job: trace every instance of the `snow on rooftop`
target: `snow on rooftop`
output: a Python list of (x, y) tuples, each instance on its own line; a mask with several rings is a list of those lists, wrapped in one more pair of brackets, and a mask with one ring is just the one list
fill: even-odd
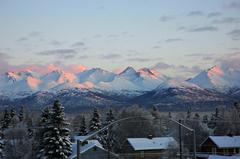
[(240, 147), (240, 136), (209, 136), (210, 139), (220, 148), (227, 148)]
[(240, 159), (240, 156), (223, 156), (215, 155), (211, 155), (207, 158), (210, 159)]
[[(103, 147), (99, 142), (98, 140), (87, 140), (87, 144), (84, 144), (84, 145), (80, 147), (80, 153), (82, 154), (90, 149), (94, 147), (98, 147), (102, 149), (103, 149)], [(88, 137), (86, 136), (74, 136), (75, 141), (76, 142), (72, 143), (72, 153), (70, 157), (69, 158), (71, 159), (76, 157), (77, 153), (77, 140), (80, 140), (81, 141), (85, 139), (86, 138)]]
[(173, 137), (156, 137), (151, 139), (149, 138), (129, 138), (127, 139), (128, 141), (134, 149), (135, 150), (151, 150), (164, 149), (168, 149), (169, 145), (173, 144), (176, 145), (177, 145), (177, 143)]
[(88, 136), (74, 136), (74, 140), (78, 140), (82, 141), (86, 139)]

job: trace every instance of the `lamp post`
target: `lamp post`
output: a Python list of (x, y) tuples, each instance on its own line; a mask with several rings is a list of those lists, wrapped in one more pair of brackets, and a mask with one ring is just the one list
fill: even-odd
[[(192, 132), (193, 134), (193, 144), (194, 148), (193, 146), (194, 151), (193, 154), (193, 158), (196, 159), (196, 134), (194, 129), (190, 128), (185, 125), (184, 125), (181, 123), (175, 120), (171, 119), (168, 119), (171, 121), (186, 129)], [(180, 153), (180, 158), (182, 158), (181, 154)], [(180, 145), (181, 147), (181, 144)]]

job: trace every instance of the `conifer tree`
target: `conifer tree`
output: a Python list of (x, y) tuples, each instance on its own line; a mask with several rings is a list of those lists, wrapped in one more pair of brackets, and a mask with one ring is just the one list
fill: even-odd
[(215, 117), (218, 118), (219, 116), (219, 109), (217, 107), (215, 110)]
[(172, 118), (172, 116), (171, 112), (168, 112), (168, 117), (171, 118)]
[[(103, 131), (101, 135), (101, 139), (100, 140), (104, 147), (108, 149), (106, 150), (110, 150), (113, 146), (113, 133), (112, 126), (108, 127), (105, 131)], [(107, 114), (106, 119), (104, 123), (104, 126), (106, 126), (112, 123), (113, 121), (114, 123), (115, 118), (113, 114), (112, 109), (109, 109), (109, 112)]]
[(0, 130), (0, 158), (3, 158), (3, 152), (4, 146), (3, 137), (3, 133), (1, 129)]
[(206, 124), (208, 123), (208, 115), (204, 115), (203, 118), (202, 122)]
[(24, 110), (23, 106), (21, 106), (18, 117), (20, 122), (22, 122), (24, 117)]
[(84, 115), (81, 120), (81, 127), (80, 125), (79, 135), (83, 136), (87, 135), (86, 124)]
[(44, 143), (43, 140), (44, 136), (44, 132), (47, 131), (47, 123), (49, 122), (50, 118), (51, 109), (48, 107), (46, 107), (42, 112), (39, 124), (39, 128), (37, 132), (36, 131), (35, 139), (37, 143), (36, 146), (37, 155), (36, 155), (39, 159), (43, 158), (43, 153), (42, 151), (44, 147)]
[(89, 129), (90, 132), (92, 132), (100, 129), (101, 127), (100, 116), (96, 108), (95, 107), (93, 114), (93, 116), (90, 122)]
[(12, 108), (10, 111), (10, 117), (12, 118), (16, 115), (16, 111)]
[(190, 107), (187, 111), (187, 119), (190, 119), (191, 117), (191, 111)]
[(4, 114), (4, 115), (2, 123), (2, 129), (4, 130), (8, 128), (10, 124), (11, 120), (10, 114), (9, 114), (7, 109), (5, 109)]
[(43, 144), (44, 142), (43, 154), (44, 152), (44, 158), (49, 159), (67, 159), (69, 155), (70, 157), (71, 151), (71, 144), (69, 134), (70, 131), (66, 127), (68, 124), (65, 119), (64, 110), (59, 101), (55, 101), (53, 106), (51, 110), (52, 110), (49, 121), (46, 126), (46, 130), (44, 133)]

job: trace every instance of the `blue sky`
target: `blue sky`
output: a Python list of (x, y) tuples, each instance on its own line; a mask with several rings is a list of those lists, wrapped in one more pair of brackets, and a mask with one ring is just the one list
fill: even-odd
[(2, 70), (7, 70), (8, 66), (17, 65), (57, 63), (66, 65), (73, 64), (82, 64), (88, 67), (101, 67), (110, 70), (117, 68), (122, 68), (130, 65), (136, 68), (152, 66), (158, 63), (162, 63), (175, 66), (198, 67), (204, 69), (216, 64), (218, 59), (227, 55), (240, 51), (239, 44), (240, 40), (240, 2), (237, 0), (117, 0), (43, 0), (39, 1), (31, 0), (0, 0), (0, 19), (1, 23), (0, 36), (0, 49), (1, 63)]

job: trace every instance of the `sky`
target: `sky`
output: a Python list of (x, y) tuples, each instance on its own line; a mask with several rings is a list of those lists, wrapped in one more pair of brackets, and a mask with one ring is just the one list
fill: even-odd
[(0, 19), (1, 23), (0, 36), (0, 72), (8, 71), (13, 68), (31, 65), (43, 65), (52, 63), (63, 65), (82, 64), (89, 68), (96, 67), (100, 67), (109, 70), (113, 70), (130, 66), (136, 68), (157, 66), (165, 68), (166, 67), (177, 70), (182, 70), (194, 73), (202, 69), (212, 67), (230, 56), (239, 57), (240, 49), (240, 0), (43, 0), (39, 1), (31, 0), (0, 0)]

